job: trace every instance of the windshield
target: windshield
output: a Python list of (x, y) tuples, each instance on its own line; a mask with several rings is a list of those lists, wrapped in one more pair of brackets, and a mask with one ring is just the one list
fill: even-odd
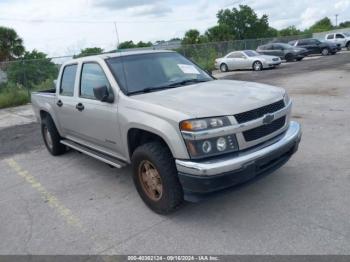
[(344, 33), (345, 36), (350, 37), (350, 33)]
[(247, 50), (243, 52), (248, 56), (251, 57), (259, 56), (260, 54), (255, 51), (251, 50)]
[(184, 85), (213, 80), (206, 72), (178, 53), (172, 52), (165, 52), (163, 53), (154, 53), (130, 55), (119, 57), (110, 58), (106, 60), (120, 87), (125, 94), (133, 94), (154, 91), (169, 88), (173, 88)]

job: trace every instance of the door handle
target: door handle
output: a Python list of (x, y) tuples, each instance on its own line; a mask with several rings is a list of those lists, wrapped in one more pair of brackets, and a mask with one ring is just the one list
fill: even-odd
[(56, 104), (58, 105), (56, 106), (62, 107), (63, 106), (63, 102), (60, 100), (58, 100)]
[(82, 103), (78, 103), (76, 106), (76, 109), (79, 111), (83, 111), (84, 109), (84, 105)]

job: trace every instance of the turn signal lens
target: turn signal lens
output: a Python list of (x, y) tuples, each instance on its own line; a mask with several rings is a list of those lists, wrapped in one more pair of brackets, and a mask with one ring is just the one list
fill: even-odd
[(230, 125), (230, 120), (226, 117), (213, 117), (215, 118), (210, 118), (198, 119), (182, 121), (180, 124), (180, 127), (181, 131), (198, 131), (210, 129), (218, 128)]
[(180, 126), (181, 126), (181, 130), (186, 131), (190, 131), (203, 130), (208, 128), (208, 126), (207, 121), (203, 120), (193, 120), (189, 121), (183, 121)]

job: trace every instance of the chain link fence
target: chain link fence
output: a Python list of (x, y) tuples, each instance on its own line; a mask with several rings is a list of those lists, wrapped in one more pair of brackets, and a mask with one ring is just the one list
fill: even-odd
[[(0, 108), (15, 106), (25, 104), (30, 102), (30, 92), (35, 91), (49, 89), (53, 88), (53, 82), (57, 77), (61, 64), (65, 61), (72, 58), (72, 56), (57, 57), (41, 59), (28, 59), (26, 60), (20, 59), (13, 61), (0, 62)], [(192, 45), (184, 45), (172, 46), (167, 49), (174, 50), (182, 54), (196, 63), (206, 70), (210, 71), (214, 70), (215, 59), (223, 56), (232, 51), (250, 49), (254, 50), (261, 45), (272, 42), (282, 42), (286, 43), (293, 40), (310, 37), (312, 36), (304, 35), (300, 36), (294, 36), (278, 38), (251, 39)], [(147, 49), (157, 49), (155, 48), (144, 48)]]
[(252, 39), (240, 40), (221, 42), (212, 43), (208, 43), (193, 45), (183, 45), (175, 50), (182, 54), (188, 58), (195, 62), (206, 70), (210, 71), (214, 70), (214, 64), (216, 58), (222, 57), (229, 53), (233, 51), (244, 50), (256, 50), (258, 46), (273, 42), (278, 43), (287, 43), (291, 41), (306, 38), (310, 38), (312, 35), (300, 35), (296, 36), (278, 37), (272, 38)]

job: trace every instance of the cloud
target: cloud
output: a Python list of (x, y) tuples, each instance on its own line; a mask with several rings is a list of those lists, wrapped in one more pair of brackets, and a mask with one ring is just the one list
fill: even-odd
[(145, 6), (138, 8), (134, 11), (135, 15), (146, 16), (162, 17), (163, 16), (172, 12), (172, 9), (168, 6), (161, 4), (157, 5)]
[(99, 0), (94, 3), (95, 7), (96, 6), (102, 7), (110, 9), (119, 10), (137, 7), (142, 6), (152, 6), (155, 4), (163, 2), (160, 0)]

